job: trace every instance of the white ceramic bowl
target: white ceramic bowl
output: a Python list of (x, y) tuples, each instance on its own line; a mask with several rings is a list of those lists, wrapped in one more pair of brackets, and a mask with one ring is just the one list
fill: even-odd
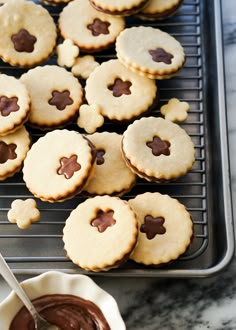
[[(22, 286), (28, 295), (30, 299), (34, 299), (44, 295), (53, 294), (71, 294), (93, 302), (99, 307), (107, 321), (111, 329), (112, 330), (125, 330), (126, 328), (123, 320), (121, 316), (116, 302), (112, 296), (98, 286), (92, 279), (85, 275), (80, 275), (68, 274), (56, 271), (50, 271), (22, 282)], [(0, 328), (5, 330), (9, 329), (11, 322), (23, 305), (21, 301), (14, 292), (11, 292), (5, 300), (0, 305), (0, 322), (1, 326)]]

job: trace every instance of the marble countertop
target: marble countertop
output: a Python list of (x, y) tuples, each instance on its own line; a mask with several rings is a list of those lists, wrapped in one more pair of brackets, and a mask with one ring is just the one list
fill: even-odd
[[(173, 279), (165, 280), (161, 280), (142, 278), (133, 279), (113, 278), (95, 278), (95, 281), (102, 287), (114, 296), (117, 301), (126, 324), (128, 330), (179, 330), (200, 330), (205, 329), (218, 330), (222, 329), (227, 330), (231, 330), (236, 329), (236, 260), (234, 260), (226, 271), (216, 278), (196, 280)], [(236, 67), (235, 63), (236, 49), (236, 1), (232, 0), (222, 0), (223, 6), (224, 38), (225, 69), (226, 77), (226, 93), (228, 117), (230, 160), (231, 169), (233, 201), (236, 201), (236, 114), (235, 108), (236, 102)], [(9, 287), (0, 278), (0, 301), (10, 292)]]

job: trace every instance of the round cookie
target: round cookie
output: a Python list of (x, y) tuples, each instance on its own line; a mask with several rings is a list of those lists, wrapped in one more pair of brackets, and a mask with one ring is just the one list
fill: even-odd
[(142, 77), (125, 68), (118, 60), (110, 60), (103, 63), (92, 72), (86, 82), (85, 92), (87, 101), (90, 104), (98, 104), (101, 108), (102, 115), (103, 115), (111, 120), (116, 120), (120, 121), (125, 120), (131, 120), (148, 111), (156, 99), (157, 95), (157, 88), (154, 80), (152, 80), (146, 77)]
[(56, 30), (56, 26), (52, 18), (46, 9), (39, 5), (36, 5), (34, 2), (21, 0), (10, 0), (1, 7), (0, 14), (1, 29), (0, 30), (0, 56), (4, 61), (16, 66), (26, 66), (26, 67), (35, 65), (47, 59), (52, 53), (56, 44), (57, 33)]
[(29, 94), (24, 84), (17, 79), (13, 77), (4, 74), (0, 74), (0, 136), (5, 135), (11, 133), (17, 129), (24, 124), (27, 120), (29, 115), (30, 107), (30, 99)]
[(99, 12), (92, 7), (88, 1), (75, 0), (68, 4), (61, 13), (59, 19), (59, 29), (64, 39), (69, 38), (79, 47), (81, 51), (92, 52), (99, 51), (108, 47), (115, 42), (117, 36), (125, 28), (125, 20), (121, 17), (116, 17)]
[(155, 266), (167, 263), (177, 258), (184, 253), (189, 246), (193, 235), (193, 225), (190, 214), (180, 202), (167, 195), (163, 195), (159, 193), (151, 193), (147, 192), (129, 200), (128, 203), (137, 215), (139, 226), (139, 230), (138, 241), (136, 246), (130, 257), (133, 260), (138, 263)]
[(143, 76), (146, 76), (152, 79), (166, 79), (170, 78), (178, 72), (183, 67), (185, 60), (185, 53), (183, 48), (179, 42), (173, 37), (171, 35), (156, 28), (145, 26), (134, 27), (128, 28), (121, 32), (116, 41), (116, 46), (117, 56), (121, 63), (129, 69)]
[(138, 16), (144, 19), (149, 19), (153, 20), (158, 19), (164, 19), (175, 14), (178, 9), (182, 4), (184, 0), (149, 0), (148, 4), (142, 9), (139, 11)]
[(187, 173), (192, 166), (195, 160), (195, 154), (194, 145), (191, 139), (184, 129), (170, 121), (160, 118), (150, 117), (137, 120), (127, 128), (123, 135), (122, 150), (124, 158), (130, 168), (139, 176), (149, 181), (159, 182), (163, 182), (175, 179)]
[(110, 2), (112, 1), (106, 0), (89, 0), (91, 5), (97, 10), (111, 15), (131, 15), (139, 11), (146, 5), (148, 1), (146, 0), (117, 0)]
[(130, 190), (136, 181), (136, 176), (127, 166), (124, 160), (123, 160), (120, 147), (121, 145), (122, 136), (116, 133), (103, 132), (101, 133), (96, 133), (89, 135), (89, 139), (93, 144), (97, 151), (97, 156), (96, 167), (95, 172), (93, 177), (85, 187), (84, 190), (86, 192), (90, 195), (113, 195), (120, 196), (124, 194)]
[(28, 153), (24, 162), (23, 173), (23, 178), (29, 190), (37, 197), (44, 201), (54, 202), (71, 198), (81, 191), (89, 178), (93, 173), (93, 169), (95, 164), (96, 152), (90, 141), (76, 131), (65, 130), (55, 130), (48, 133), (35, 142)]
[(67, 256), (71, 259), (73, 263), (85, 269), (96, 272), (101, 271), (106, 271), (112, 268), (118, 267), (127, 260), (136, 243), (137, 237), (137, 222), (136, 215), (129, 206), (127, 202), (116, 197), (104, 196), (98, 196), (85, 201), (78, 205), (76, 209), (72, 211), (69, 217), (66, 221), (63, 231), (63, 236), (64, 248), (67, 252)]
[(12, 176), (21, 169), (23, 162), (30, 147), (31, 141), (29, 134), (24, 126), (16, 131), (10, 134), (0, 137), (0, 181), (2, 181), (11, 176)]
[(79, 108), (82, 103), (83, 95), (82, 87), (77, 79), (69, 72), (65, 69), (54, 65), (48, 65), (46, 66), (33, 68), (21, 76), (20, 80), (25, 84), (30, 94), (31, 100), (31, 110), (28, 123), (35, 127), (44, 129), (58, 127), (64, 125), (74, 119), (74, 117), (78, 115)]

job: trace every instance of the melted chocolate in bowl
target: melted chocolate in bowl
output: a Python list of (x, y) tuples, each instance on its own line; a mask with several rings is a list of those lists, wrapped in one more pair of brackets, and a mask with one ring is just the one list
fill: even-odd
[[(55, 294), (53, 295), (46, 295), (38, 298), (32, 301), (40, 315), (53, 324), (57, 325), (62, 330), (111, 330), (103, 314), (97, 305), (90, 301), (73, 295), (61, 294)], [(23, 306), (14, 318), (10, 326), (10, 330), (35, 330), (34, 322), (30, 314), (26, 308)]]

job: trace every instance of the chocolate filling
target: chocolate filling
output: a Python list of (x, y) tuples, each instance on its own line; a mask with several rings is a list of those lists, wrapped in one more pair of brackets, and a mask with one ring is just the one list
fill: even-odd
[(132, 9), (118, 10), (110, 10), (104, 9), (98, 6), (91, 0), (89, 0), (90, 3), (96, 10), (107, 14), (116, 15), (128, 16), (134, 14), (138, 12), (142, 9), (143, 9), (147, 2), (147, 0), (141, 1), (143, 2), (139, 5), (131, 8)]

